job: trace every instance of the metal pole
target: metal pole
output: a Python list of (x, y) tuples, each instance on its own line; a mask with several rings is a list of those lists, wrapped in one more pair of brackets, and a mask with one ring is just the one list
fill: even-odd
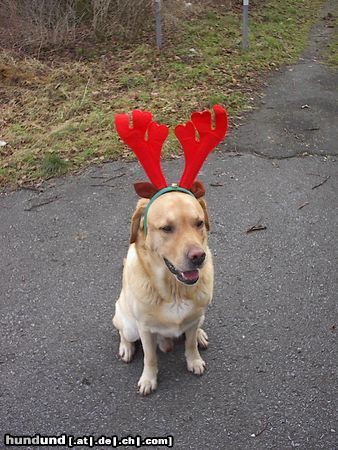
[(161, 13), (161, 9), (162, 5), (161, 4), (161, 0), (155, 0), (155, 9), (156, 29), (156, 45), (158, 49), (161, 49), (162, 43), (162, 28)]
[(247, 50), (248, 48), (248, 29), (249, 13), (248, 15), (249, 7), (249, 0), (243, 0), (243, 30), (242, 34), (243, 34), (242, 46), (244, 50)]

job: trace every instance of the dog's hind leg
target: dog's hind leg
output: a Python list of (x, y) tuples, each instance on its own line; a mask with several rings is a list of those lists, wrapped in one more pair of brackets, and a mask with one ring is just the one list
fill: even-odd
[(131, 361), (134, 355), (135, 351), (135, 345), (133, 342), (129, 342), (124, 336), (123, 332), (119, 331), (120, 336), (119, 355), (123, 361), (127, 363)]
[(131, 361), (135, 352), (135, 345), (133, 342), (129, 342), (125, 337), (123, 333), (123, 328), (122, 324), (117, 315), (115, 315), (113, 319), (113, 324), (117, 329), (119, 332), (120, 338), (119, 351), (119, 355), (123, 361), (127, 363)]
[[(131, 341), (128, 340), (125, 335), (124, 332), (125, 329), (124, 324), (126, 321), (124, 320), (120, 310), (119, 304), (117, 301), (115, 310), (115, 314), (113, 318), (113, 324), (119, 332), (120, 338), (119, 351), (119, 355), (123, 361), (127, 363), (131, 361), (134, 355), (135, 351), (135, 347), (134, 340), (137, 340), (137, 336), (135, 334), (133, 341)], [(127, 329), (128, 331), (128, 326)]]

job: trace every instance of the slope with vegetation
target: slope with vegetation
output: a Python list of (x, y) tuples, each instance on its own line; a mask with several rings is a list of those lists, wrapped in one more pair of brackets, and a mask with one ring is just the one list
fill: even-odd
[[(216, 103), (223, 104), (229, 112), (234, 126), (244, 111), (250, 108), (267, 72), (294, 61), (302, 53), (309, 28), (317, 16), (323, 0), (280, 0), (250, 1), (250, 51), (241, 50), (241, 1), (192, 1), (164, 0), (164, 46), (160, 52), (155, 48), (152, 2), (147, 0), (77, 0), (29, 0), (30, 12), (8, 9), (4, 21), (4, 9), (0, 15), (0, 29), (5, 45), (0, 54), (0, 97), (2, 105), (0, 113), (0, 139), (8, 144), (0, 148), (0, 185), (21, 185), (79, 169), (91, 163), (131, 157), (130, 153), (119, 141), (113, 130), (113, 117), (116, 112), (129, 112), (135, 108), (152, 110), (156, 121), (172, 126), (188, 119), (192, 111), (208, 108)], [(172, 133), (164, 150), (167, 157), (180, 151)], [(37, 13), (36, 4), (40, 5), (40, 17), (29, 17)], [(22, 24), (36, 24), (28, 31)], [(47, 12), (42, 7), (42, 3), (48, 5)], [(8, 8), (14, 3), (8, 0)], [(23, 0), (16, 4), (28, 3)]]

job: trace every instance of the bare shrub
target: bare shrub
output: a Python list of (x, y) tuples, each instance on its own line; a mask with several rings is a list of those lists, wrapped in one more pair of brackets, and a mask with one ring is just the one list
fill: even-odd
[(114, 35), (118, 35), (123, 37), (134, 38), (144, 29), (148, 26), (153, 17), (153, 0), (92, 0), (93, 16), (92, 22), (94, 31), (99, 34), (106, 33)]
[(164, 42), (168, 37), (172, 36), (182, 28), (182, 22), (190, 20), (193, 17), (197, 16), (206, 9), (207, 4), (214, 1), (212, 0), (163, 0), (162, 6), (163, 6), (162, 16), (162, 20), (164, 28)]
[(43, 46), (46, 44), (58, 44), (74, 37), (77, 20), (75, 12), (75, 0), (0, 0), (0, 31), (4, 41), (13, 46), (22, 48), (27, 46), (36, 45)]
[(92, 22), (93, 28), (95, 32), (100, 31), (104, 28), (108, 21), (109, 11), (111, 4), (111, 0), (92, 0), (93, 17)]
[(153, 4), (152, 0), (117, 0), (117, 9), (118, 13), (117, 17), (121, 24), (127, 29), (129, 33), (137, 33), (153, 19)]
[(101, 37), (108, 37), (112, 36), (124, 38), (133, 38), (153, 21), (153, 0), (0, 0), (0, 39), (4, 45), (22, 48), (34, 46), (56, 45), (74, 40), (80, 27), (82, 35), (95, 34)]

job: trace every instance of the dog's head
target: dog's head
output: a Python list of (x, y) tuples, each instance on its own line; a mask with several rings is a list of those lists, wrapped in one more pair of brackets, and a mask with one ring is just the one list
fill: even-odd
[(131, 234), (131, 243), (136, 242), (136, 247), (144, 256), (152, 254), (151, 263), (169, 271), (181, 282), (190, 285), (195, 284), (199, 278), (199, 271), (204, 264), (207, 253), (207, 233), (209, 225), (205, 201), (201, 198), (204, 194), (204, 186), (196, 180), (200, 169), (208, 155), (223, 139), (227, 131), (228, 119), (226, 109), (216, 104), (213, 108), (215, 114), (214, 123), (210, 111), (194, 112), (191, 116), (191, 120), (175, 127), (175, 135), (181, 144), (185, 157), (185, 167), (179, 182), (169, 186), (162, 171), (160, 160), (162, 147), (169, 133), (169, 128), (152, 120), (152, 114), (147, 111), (133, 110), (132, 115), (132, 125), (127, 114), (117, 114), (115, 118), (115, 126), (120, 137), (133, 151), (142, 165), (151, 183), (136, 183), (135, 188), (141, 199), (133, 216)]
[(153, 257), (154, 264), (160, 264), (181, 282), (188, 285), (195, 284), (199, 278), (199, 270), (203, 267), (207, 252), (207, 233), (209, 229), (209, 221), (205, 199), (179, 192), (168, 192), (155, 200), (148, 211), (147, 220), (147, 235), (144, 231), (144, 213), (149, 200), (145, 199), (139, 200), (132, 221), (130, 242), (135, 243), (146, 252), (150, 252)]

